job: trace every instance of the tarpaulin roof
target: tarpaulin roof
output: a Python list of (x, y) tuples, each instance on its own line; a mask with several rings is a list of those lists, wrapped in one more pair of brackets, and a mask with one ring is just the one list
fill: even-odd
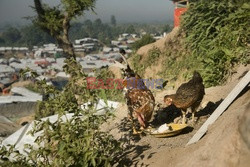
[[(39, 132), (34, 134), (34, 136), (30, 135), (32, 134), (27, 133), (32, 130), (35, 124), (35, 121), (34, 121), (29, 124), (27, 124), (14, 133), (4, 140), (2, 141), (2, 145), (0, 145), (0, 147), (3, 146), (11, 145), (15, 145), (15, 147), (21, 154), (26, 155), (27, 155), (27, 150), (25, 150), (25, 144), (29, 144), (35, 146), (36, 146), (35, 141), (37, 137), (42, 135), (42, 131)], [(97, 113), (96, 114), (98, 115), (105, 114), (105, 108), (108, 108), (109, 110), (113, 108), (113, 109), (117, 108), (119, 103), (117, 102), (111, 101), (107, 101), (107, 105), (104, 101), (105, 100), (99, 100), (99, 101), (96, 106)], [(59, 118), (61, 118), (63, 122), (64, 121), (71, 119), (74, 114), (73, 113), (70, 113), (66, 114), (61, 117), (58, 116), (60, 115), (54, 115), (40, 119), (43, 121), (49, 121), (52, 123), (56, 122), (58, 119)], [(13, 159), (14, 159), (14, 155), (13, 154), (8, 158)], [(87, 103), (86, 103), (82, 105), (82, 107), (87, 106)], [(83, 118), (84, 120), (84, 115)]]

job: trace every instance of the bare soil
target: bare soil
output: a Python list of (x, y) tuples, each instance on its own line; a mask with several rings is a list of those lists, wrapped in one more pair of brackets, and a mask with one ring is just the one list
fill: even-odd
[[(237, 72), (231, 77), (226, 85), (209, 88), (205, 90), (206, 94), (202, 102), (201, 107), (198, 113), (196, 113), (197, 121), (193, 126), (192, 124), (180, 134), (176, 136), (165, 138), (155, 138), (154, 136), (146, 135), (135, 136), (131, 134), (131, 126), (129, 121), (127, 118), (127, 106), (124, 104), (120, 105), (116, 112), (116, 117), (111, 121), (102, 127), (104, 131), (108, 131), (118, 139), (126, 143), (127, 148), (124, 153), (127, 159), (116, 165), (119, 166), (149, 166), (162, 167), (189, 166), (209, 166), (230, 167), (249, 166), (250, 162), (250, 148), (246, 147), (250, 144), (249, 119), (246, 118), (250, 111), (250, 95), (249, 86), (244, 90), (215, 123), (210, 126), (206, 135), (199, 141), (195, 144), (185, 146), (191, 138), (197, 131), (223, 100), (246, 73), (250, 69), (250, 65), (238, 67)], [(174, 108), (159, 111), (155, 114), (151, 123), (155, 125), (159, 125), (165, 122), (168, 123), (172, 122), (180, 117), (180, 112)], [(163, 99), (164, 95), (175, 92), (175, 90), (164, 90), (166, 91), (156, 92), (156, 100), (159, 104)], [(239, 127), (241, 127), (241, 134), (239, 131)]]
[(169, 33), (164, 37), (163, 38), (158, 40), (155, 42), (144, 46), (139, 49), (138, 48), (137, 54), (142, 55), (143, 55), (144, 58), (147, 54), (148, 54), (149, 50), (153, 49), (155, 47), (159, 49), (161, 50), (159, 51), (164, 51), (166, 47), (166, 42), (169, 42), (175, 40), (176, 35), (178, 34), (179, 28), (177, 28), (179, 27), (175, 28)]

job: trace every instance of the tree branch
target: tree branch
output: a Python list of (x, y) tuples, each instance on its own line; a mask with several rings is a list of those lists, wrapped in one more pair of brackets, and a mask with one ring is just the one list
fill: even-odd
[(41, 19), (42, 20), (45, 14), (45, 12), (43, 8), (40, 0), (34, 0), (35, 8), (37, 12), (39, 20)]

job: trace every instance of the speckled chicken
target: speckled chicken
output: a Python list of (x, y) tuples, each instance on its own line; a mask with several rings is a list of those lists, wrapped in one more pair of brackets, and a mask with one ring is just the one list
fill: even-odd
[(132, 122), (133, 130), (133, 134), (137, 134), (138, 132), (135, 127), (134, 117), (135, 118), (137, 118), (142, 130), (148, 126), (148, 122), (151, 118), (154, 110), (155, 105), (155, 101), (154, 97), (152, 93), (145, 85), (143, 81), (140, 76), (133, 71), (130, 67), (124, 56), (125, 53), (123, 49), (120, 52), (126, 64), (126, 65), (123, 69), (122, 67), (124, 78), (123, 82), (124, 88), (125, 98), (126, 100), (129, 112), (129, 116)]
[(201, 76), (198, 72), (194, 71), (192, 79), (188, 82), (187, 83), (183, 83), (177, 90), (175, 94), (167, 95), (164, 98), (164, 103), (168, 106), (172, 104), (173, 104), (178, 108), (182, 110), (183, 117), (182, 122), (182, 123), (186, 123), (186, 112), (189, 107), (191, 108), (192, 116), (192, 123), (194, 120), (194, 115), (202, 100), (205, 94), (204, 86), (203, 84), (203, 80)]

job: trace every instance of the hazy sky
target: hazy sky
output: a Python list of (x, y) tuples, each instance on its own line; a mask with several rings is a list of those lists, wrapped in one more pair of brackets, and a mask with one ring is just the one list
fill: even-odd
[[(82, 19), (92, 19), (101, 18), (105, 22), (109, 21), (111, 15), (115, 15), (117, 22), (151, 22), (155, 21), (160, 22), (165, 22), (169, 20), (173, 20), (173, 13), (174, 7), (173, 3), (169, 0), (97, 0), (96, 5), (95, 12), (96, 10), (97, 15), (93, 13), (88, 12)], [(33, 0), (0, 0), (0, 24), (11, 23), (20, 23), (26, 21), (22, 17), (34, 15), (33, 10), (28, 6), (33, 6)], [(59, 0), (44, 0), (42, 1), (51, 4), (56, 4), (60, 2)]]

